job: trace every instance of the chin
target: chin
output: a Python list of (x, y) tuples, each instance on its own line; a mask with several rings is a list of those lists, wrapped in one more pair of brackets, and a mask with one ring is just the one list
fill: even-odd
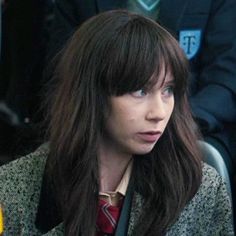
[(149, 151), (143, 151), (137, 152), (134, 154), (139, 155), (145, 155), (151, 152), (151, 150)]
[(134, 153), (137, 155), (144, 155), (150, 153), (153, 149), (154, 146), (150, 148), (148, 148), (136, 149)]

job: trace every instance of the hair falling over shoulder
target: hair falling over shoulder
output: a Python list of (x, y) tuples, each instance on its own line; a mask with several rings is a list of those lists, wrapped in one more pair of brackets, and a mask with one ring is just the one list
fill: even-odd
[(49, 140), (50, 144), (49, 165), (49, 172), (58, 197), (65, 225), (65, 235), (77, 235), (90, 236), (95, 234), (99, 184), (97, 153), (98, 141), (109, 113), (109, 99), (111, 95), (118, 96), (141, 88), (148, 83), (153, 74), (158, 74), (163, 66), (172, 72), (175, 82), (175, 107), (166, 129), (162, 137), (157, 143), (151, 153), (135, 158), (133, 172), (135, 176), (135, 191), (139, 192), (145, 199), (144, 208), (139, 223), (135, 226), (134, 235), (163, 235), (176, 220), (183, 208), (198, 190), (201, 180), (201, 164), (194, 122), (191, 115), (187, 99), (188, 75), (188, 63), (176, 40), (164, 29), (157, 23), (142, 16), (125, 11), (117, 10), (100, 14), (86, 21), (74, 34), (63, 50), (52, 81), (49, 103)]

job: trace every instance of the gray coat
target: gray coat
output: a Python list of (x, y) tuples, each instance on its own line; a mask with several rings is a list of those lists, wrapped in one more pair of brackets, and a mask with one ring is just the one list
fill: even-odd
[[(29, 155), (16, 160), (0, 168), (0, 202), (3, 208), (5, 230), (4, 231), (4, 236), (14, 236), (19, 235), (24, 236), (45, 235), (49, 236), (58, 235), (63, 235), (63, 223), (60, 223), (56, 226), (52, 228), (46, 233), (42, 233), (37, 227), (35, 223), (38, 208), (44, 170), (47, 157), (47, 148), (41, 147), (35, 152)], [(232, 223), (232, 212), (230, 202), (225, 185), (221, 178), (214, 169), (205, 164), (203, 166), (203, 174), (202, 183), (198, 191), (194, 197), (184, 209), (177, 221), (169, 230), (167, 236), (184, 236), (197, 235), (201, 236), (234, 235)], [(143, 197), (137, 193), (134, 193), (133, 196), (127, 235), (132, 235), (133, 229), (137, 221), (142, 210), (142, 205)]]

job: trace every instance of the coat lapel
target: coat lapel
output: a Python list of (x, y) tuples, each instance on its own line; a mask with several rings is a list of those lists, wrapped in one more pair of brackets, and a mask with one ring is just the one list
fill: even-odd
[[(49, 231), (55, 227), (62, 222), (62, 216), (60, 211), (59, 210), (58, 204), (56, 199), (55, 192), (53, 189), (52, 184), (49, 177), (47, 173), (47, 171), (44, 171), (44, 174), (42, 182), (42, 186), (40, 196), (39, 203), (37, 211), (35, 224), (37, 229), (41, 231), (39, 232), (45, 233)], [(46, 165), (46, 169), (47, 169), (47, 163)]]
[(108, 0), (96, 0), (97, 4), (98, 11), (101, 12), (112, 10), (116, 9), (125, 8), (126, 4), (127, 1), (123, 0), (112, 0), (114, 1)]
[(163, 0), (162, 2), (161, 0), (160, 7), (159, 22), (168, 29), (172, 29), (172, 32), (177, 30), (182, 19), (184, 11), (188, 5), (189, 1), (187, 0), (177, 0), (175, 1), (175, 5), (173, 8), (173, 1), (171, 0)]
[(45, 234), (42, 235), (44, 236), (64, 236), (64, 227), (63, 223), (61, 223), (55, 227)]
[(143, 208), (144, 200), (142, 196), (139, 193), (135, 192), (134, 191), (133, 197), (131, 210), (130, 215), (128, 230), (128, 234), (126, 235), (130, 236), (133, 235), (134, 228), (136, 224), (137, 224), (141, 214)]
[[(175, 3), (175, 7), (173, 7), (173, 3), (172, 0), (164, 0), (160, 2), (160, 9), (159, 20), (162, 25), (170, 29), (175, 30), (177, 29), (182, 19), (183, 14), (189, 2), (188, 0), (176, 0)], [(125, 8), (126, 8), (127, 0), (112, 0), (114, 1), (108, 0), (96, 0), (98, 12), (102, 12), (116, 9)], [(178, 19), (177, 21), (175, 20)]]
[(134, 188), (133, 182), (133, 178), (131, 177), (126, 194), (120, 217), (116, 231), (115, 236), (126, 236), (128, 228), (130, 215), (132, 203)]

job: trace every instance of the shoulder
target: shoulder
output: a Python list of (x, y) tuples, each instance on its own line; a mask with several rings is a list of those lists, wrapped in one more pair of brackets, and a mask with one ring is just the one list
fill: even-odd
[(29, 154), (28, 155), (15, 160), (7, 164), (0, 167), (0, 182), (1, 190), (4, 186), (8, 187), (12, 185), (14, 185), (21, 181), (26, 180), (26, 178), (31, 176), (31, 178), (35, 175), (39, 175), (42, 171), (46, 162), (46, 159), (48, 152), (47, 144), (45, 144), (41, 146), (34, 152)]
[(218, 211), (221, 207), (221, 209), (230, 210), (231, 208), (231, 202), (228, 190), (227, 189), (226, 184), (224, 180), (214, 168), (205, 163), (203, 164), (202, 175), (202, 182), (197, 193), (193, 199), (198, 198), (203, 200), (204, 201), (209, 205), (213, 207), (215, 211), (218, 207)]
[(209, 195), (209, 190), (210, 192), (214, 191), (213, 192), (218, 190), (219, 186), (224, 185), (221, 187), (225, 188), (225, 191), (227, 191), (223, 180), (222, 178), (214, 168), (205, 163), (203, 163), (202, 168), (202, 181), (199, 190), (200, 192), (204, 192), (207, 191)]
[(6, 201), (4, 200), (8, 201), (12, 200), (8, 197), (15, 194), (15, 198), (24, 192), (27, 193), (30, 187), (39, 188), (41, 184), (41, 180), (44, 169), (45, 164), (48, 151), (47, 145), (42, 145), (34, 152), (28, 155), (15, 160), (7, 164), (0, 167), (0, 202)]
[(191, 232), (195, 235), (233, 235), (232, 215), (232, 211), (231, 202), (224, 181), (214, 168), (204, 163), (202, 170), (202, 181), (200, 186), (197, 192), (190, 202), (186, 206), (175, 225), (174, 225), (170, 233), (177, 232), (181, 235), (190, 235), (186, 232)]
[(41, 186), (42, 178), (47, 157), (47, 145), (43, 145), (38, 149), (34, 152), (28, 155), (18, 159), (5, 165), (0, 168), (0, 203), (2, 206), (5, 225), (5, 233), (11, 235), (20, 235), (25, 233), (25, 235), (29, 235), (27, 230), (33, 234), (36, 234), (36, 229), (33, 227), (34, 223)]
[(189, 206), (194, 208), (198, 207), (203, 214), (210, 213), (212, 213), (208, 215), (215, 214), (218, 210), (218, 214), (220, 211), (225, 212), (229, 212), (231, 209), (231, 203), (228, 191), (227, 190), (225, 182), (222, 178), (214, 168), (205, 163), (203, 164), (202, 173), (202, 181), (197, 193), (195, 195), (191, 201), (190, 200)]

